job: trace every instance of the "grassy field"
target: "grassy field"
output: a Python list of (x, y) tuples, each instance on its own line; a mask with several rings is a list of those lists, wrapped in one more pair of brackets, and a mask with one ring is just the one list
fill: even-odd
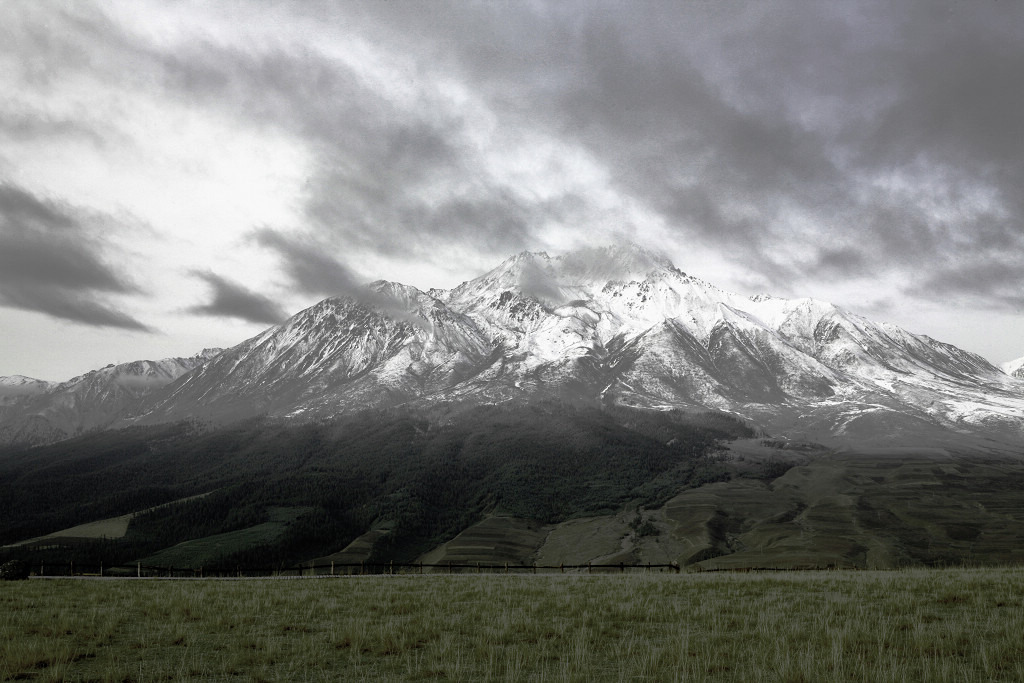
[(4, 547), (14, 547), (26, 545), (44, 546), (54, 542), (65, 542), (82, 539), (119, 539), (125, 536), (132, 519), (138, 515), (172, 505), (204, 497), (210, 494), (206, 493), (179, 499), (165, 504), (118, 516), (89, 522), (41, 536), (24, 540)]
[(269, 521), (255, 526), (221, 534), (190, 540), (165, 549), (141, 560), (142, 564), (147, 566), (200, 567), (218, 562), (221, 558), (234, 552), (265, 543), (272, 542), (286, 532), (288, 524), (310, 508), (287, 508), (279, 507), (269, 509)]
[(277, 580), (38, 580), (0, 584), (0, 678), (34, 680), (407, 680), (662, 681), (679, 680), (808, 681), (983, 681), (1024, 679), (1024, 569), (793, 573), (506, 576), (394, 576)]

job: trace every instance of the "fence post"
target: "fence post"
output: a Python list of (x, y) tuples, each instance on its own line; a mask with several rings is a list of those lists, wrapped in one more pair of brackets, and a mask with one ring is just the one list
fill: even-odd
[(41, 563), (40, 568), (40, 576), (44, 576), (44, 564)]
[(504, 564), (504, 573), (507, 574), (508, 572), (508, 564), (507, 560)]
[(141, 578), (141, 564), (139, 561), (137, 564), (137, 578)]
[(389, 562), (389, 575), (394, 575), (394, 562), (392, 558)]
[(70, 576), (74, 577), (74, 572), (73, 561), (72, 559), (69, 563), (70, 569)]
[(363, 575), (364, 571), (364, 560), (360, 560), (360, 566), (359, 575)]
[(99, 574), (101, 578), (104, 576), (104, 568), (103, 563), (101, 560), (100, 565)]
[(588, 570), (588, 574), (592, 573), (592, 570), (591, 563), (589, 560), (587, 566)]
[(564, 573), (564, 563), (560, 563), (560, 573)]
[(421, 561), (419, 564), (419, 574), (422, 574), (423, 572), (423, 564)]
[(536, 562), (533, 562), (532, 567), (532, 573), (535, 574), (537, 573), (537, 567)]
[(335, 572), (335, 564), (333, 560), (331, 563), (331, 568), (330, 572), (331, 576), (334, 576)]

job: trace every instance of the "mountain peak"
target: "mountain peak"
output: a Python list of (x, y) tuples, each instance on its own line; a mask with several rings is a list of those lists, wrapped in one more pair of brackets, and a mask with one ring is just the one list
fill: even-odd
[(0, 385), (18, 386), (28, 384), (33, 384), (37, 383), (46, 384), (46, 382), (44, 381), (18, 374), (8, 376), (0, 376)]
[(683, 275), (664, 254), (640, 246), (630, 242), (620, 244), (583, 248), (553, 257), (542, 251), (523, 251), (507, 259), (482, 276), (463, 283), (451, 291), (446, 300), (450, 302), (476, 300), (497, 296), (506, 291), (514, 291), (554, 309), (580, 297), (580, 289), (598, 291), (607, 284), (646, 280), (656, 273), (664, 274)]

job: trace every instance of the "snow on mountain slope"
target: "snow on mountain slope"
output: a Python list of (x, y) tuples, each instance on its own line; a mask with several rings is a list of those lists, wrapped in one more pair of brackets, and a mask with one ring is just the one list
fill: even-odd
[(16, 401), (9, 402), (0, 418), (0, 443), (24, 441), (37, 443), (57, 440), (93, 429), (105, 427), (137, 407), (142, 399), (220, 353), (221, 349), (206, 349), (191, 358), (172, 358), (155, 361), (136, 361), (95, 370), (61, 383), (48, 383), (32, 380), (15, 382), (20, 387), (32, 387), (30, 392), (20, 394)]
[[(694, 403), (729, 409), (758, 418), (802, 402), (832, 398), (831, 413), (849, 407), (857, 417), (864, 413), (861, 402), (878, 410), (897, 410), (954, 425), (990, 421), (989, 410), (1000, 419), (1019, 423), (1019, 390), (1005, 383), (1002, 374), (982, 358), (890, 325), (875, 323), (815, 299), (786, 300), (763, 296), (748, 298), (726, 292), (677, 270), (668, 261), (632, 247), (619, 250), (591, 250), (553, 259), (544, 254), (520, 254), (489, 273), (452, 290), (447, 301), (471, 314), (481, 313), (504, 341), (536, 364), (600, 352), (615, 338), (631, 343), (635, 360), (602, 395), (618, 396), (637, 404), (686, 405)], [(549, 298), (523, 297), (522, 281), (537, 272), (543, 277), (540, 288)], [(493, 314), (502, 302), (519, 316)], [(582, 311), (571, 323), (551, 320)], [(552, 306), (568, 298), (571, 305)]]
[(1000, 434), (1000, 439), (1021, 439), (1024, 420), (1024, 386), (976, 355), (887, 324), (875, 323), (823, 301), (731, 294), (683, 273), (663, 257), (632, 245), (612, 248), (587, 249), (560, 256), (525, 252), (511, 257), (492, 270), (449, 290), (423, 291), (396, 283), (374, 282), (360, 299), (328, 299), (230, 350), (149, 398), (143, 421), (156, 422), (190, 416), (227, 419), (249, 415), (316, 416), (385, 405), (458, 401), (494, 402), (545, 396), (663, 408), (719, 409), (740, 415), (772, 431), (828, 438), (884, 439), (888, 433), (915, 435), (926, 429)]
[(228, 351), (171, 386), (148, 406), (141, 421), (153, 423), (184, 415), (222, 419), (259, 414), (330, 414), (344, 408), (363, 408), (399, 402), (448, 388), (470, 377), (489, 363), (492, 347), (469, 318), (448, 308), (441, 301), (412, 287), (381, 281), (372, 284), (362, 302), (344, 298), (329, 298)]
[[(155, 423), (186, 418), (223, 421), (257, 415), (316, 418), (378, 406), (507, 401), (551, 397), (574, 401), (616, 403), (653, 408), (717, 409), (738, 415), (773, 433), (828, 440), (921, 439), (923, 435), (973, 434), (1018, 443), (1024, 438), (1024, 382), (1008, 376), (978, 356), (888, 324), (879, 324), (820, 300), (734, 295), (682, 272), (662, 256), (631, 245), (586, 249), (559, 256), (524, 251), (489, 271), (450, 290), (423, 290), (382, 280), (371, 284), (358, 298), (329, 298), (213, 358), (149, 393), (116, 424)], [(114, 406), (99, 390), (75, 392), (76, 400)], [(126, 392), (133, 382), (146, 386), (145, 372), (114, 385)]]
[(1024, 357), (1023, 357), (1001, 364), (1000, 368), (1002, 369), (1004, 373), (1015, 378), (1024, 379)]

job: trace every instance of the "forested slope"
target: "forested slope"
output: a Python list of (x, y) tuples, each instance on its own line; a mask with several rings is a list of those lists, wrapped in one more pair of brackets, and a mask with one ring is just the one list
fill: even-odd
[(302, 425), (271, 420), (251, 420), (211, 431), (193, 422), (99, 433), (49, 446), (0, 452), (0, 544), (12, 544), (92, 520), (134, 512), (188, 498), (133, 517), (125, 538), (35, 545), (64, 546), (45, 550), (30, 545), (4, 549), (4, 554), (114, 563), (130, 561), (183, 541), (248, 528), (269, 521), (273, 510), (297, 509), (285, 532), (269, 543), (231, 550), (219, 559), (224, 563), (288, 564), (336, 551), (377, 523), (392, 529), (377, 551), (382, 558), (411, 559), (493, 512), (553, 523), (578, 515), (614, 512), (630, 505), (662, 503), (682, 489), (731, 477), (729, 468), (715, 453), (727, 439), (753, 435), (747, 426), (725, 415), (581, 407), (546, 401), (540, 404), (454, 407), (430, 414), (397, 410), (366, 413)]

